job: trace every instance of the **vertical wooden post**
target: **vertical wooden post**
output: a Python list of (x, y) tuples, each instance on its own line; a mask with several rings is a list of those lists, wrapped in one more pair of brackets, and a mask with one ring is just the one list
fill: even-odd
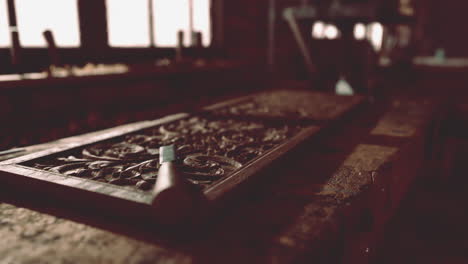
[(224, 0), (211, 0), (211, 17), (212, 25), (211, 29), (212, 33), (212, 46), (219, 48), (224, 46)]
[(80, 0), (78, 3), (79, 18), (81, 37), (81, 45), (84, 56), (88, 61), (89, 57), (94, 55), (101, 56), (103, 52), (102, 51), (107, 49), (108, 45), (108, 38), (106, 12), (106, 7), (105, 0)]
[(155, 34), (154, 27), (154, 23), (153, 0), (148, 0), (149, 24), (149, 38), (150, 36), (151, 47), (155, 47), (156, 45)]
[(19, 38), (19, 34), (17, 24), (16, 14), (16, 10), (14, 0), (8, 0), (7, 4), (8, 4), (9, 25), (9, 29), (12, 43), (10, 51), (11, 57), (11, 63), (13, 67), (14, 67), (16, 71), (22, 71), (20, 70), (21, 58), (21, 46)]
[(190, 46), (194, 46), (195, 44), (195, 40), (194, 23), (194, 19), (193, 4), (193, 0), (188, 0), (189, 6), (189, 30)]
[(275, 24), (276, 18), (276, 0), (269, 0), (268, 23), (268, 33), (267, 54), (267, 63), (268, 69), (270, 72), (274, 72), (275, 68), (275, 28), (276, 22)]

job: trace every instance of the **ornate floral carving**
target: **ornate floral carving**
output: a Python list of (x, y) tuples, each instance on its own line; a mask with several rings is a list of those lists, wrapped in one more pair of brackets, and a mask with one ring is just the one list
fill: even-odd
[(270, 125), (264, 122), (244, 121), (232, 119), (211, 119), (200, 117), (193, 117), (187, 119), (179, 120), (137, 133), (129, 135), (117, 141), (96, 144), (85, 148), (67, 157), (59, 157), (53, 160), (40, 160), (33, 166), (47, 171), (89, 179), (124, 186), (129, 186), (143, 190), (151, 189), (157, 177), (159, 152), (159, 147), (171, 144), (176, 144), (181, 169), (186, 173), (188, 179), (202, 188), (237, 170), (246, 163), (261, 155), (296, 133), (301, 128), (285, 125)]

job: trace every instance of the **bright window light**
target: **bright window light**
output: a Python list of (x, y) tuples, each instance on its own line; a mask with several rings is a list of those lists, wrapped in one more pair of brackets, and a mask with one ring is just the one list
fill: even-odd
[[(173, 47), (177, 45), (177, 31), (184, 31), (184, 45), (189, 46), (191, 43), (190, 26), (190, 7), (189, 0), (153, 0), (154, 27), (155, 43), (156, 46), (165, 47)], [(198, 31), (202, 33), (202, 44), (205, 46), (210, 46), (211, 38), (210, 0), (193, 0), (193, 30)]]
[(331, 24), (327, 24), (321, 21), (318, 21), (313, 24), (312, 29), (312, 38), (317, 39), (325, 39), (323, 38), (331, 39), (335, 39), (339, 37), (340, 33), (338, 29), (335, 25)]
[(354, 28), (354, 36), (357, 40), (361, 40), (365, 39), (366, 35), (366, 26), (362, 23), (357, 23)]
[[(52, 30), (56, 43), (58, 47), (76, 47), (80, 45), (79, 21), (78, 16), (77, 0), (15, 0), (17, 19), (20, 41), (23, 46), (30, 47), (43, 47), (47, 45), (42, 33), (46, 30)], [(5, 1), (2, 1), (2, 10), (6, 10)]]
[(322, 21), (316, 21), (312, 27), (312, 38), (319, 39), (323, 39), (324, 37), (324, 35), (325, 23), (321, 22)]
[(8, 22), (7, 1), (8, 0), (0, 0), (0, 47), (7, 47), (10, 45), (11, 41), (9, 31)]
[(189, 24), (189, 9), (188, 0), (153, 0), (154, 20), (154, 25), (156, 46), (169, 47), (173, 47), (177, 45), (177, 32), (181, 29), (184, 33), (184, 45), (190, 45)]
[[(148, 0), (106, 0), (109, 45), (116, 47), (148, 47), (151, 45), (150, 34), (148, 4)], [(173, 0), (168, 0), (172, 2)]]
[(380, 50), (382, 46), (383, 36), (383, 28), (382, 24), (378, 23), (379, 22), (375, 22), (368, 25), (367, 36), (367, 37), (376, 51)]
[(202, 33), (202, 44), (205, 46), (209, 46), (211, 39), (211, 25), (210, 4), (211, 0), (192, 0), (194, 5), (193, 7), (194, 21), (194, 30)]
[(326, 25), (324, 30), (324, 34), (327, 39), (334, 39), (338, 38), (339, 34), (339, 32), (338, 28), (334, 25), (329, 24), (327, 25)]

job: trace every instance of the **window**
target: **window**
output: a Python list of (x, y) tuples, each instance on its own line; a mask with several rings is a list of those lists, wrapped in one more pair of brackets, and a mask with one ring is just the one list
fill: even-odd
[[(359, 40), (367, 39), (371, 44), (376, 51), (380, 50), (382, 46), (383, 34), (383, 25), (379, 23), (376, 22), (366, 25), (362, 23), (357, 23), (354, 28), (354, 37)], [(321, 21), (318, 21), (313, 24), (312, 29), (312, 38), (317, 39), (336, 39), (340, 37), (340, 32), (338, 28), (334, 25), (325, 23)]]
[(190, 45), (190, 39), (189, 35), (190, 29), (190, 15), (188, 3), (188, 0), (175, 0), (167, 1), (155, 0), (153, 7), (154, 16), (155, 42), (156, 46), (177, 46), (177, 32), (181, 29), (184, 33), (184, 45)]
[[(210, 0), (173, 0), (169, 1), (165, 0), (153, 0), (155, 39), (156, 46), (168, 47), (177, 45), (177, 32), (181, 29), (184, 33), (184, 45), (190, 45), (191, 39), (190, 29), (201, 32), (203, 37), (202, 42), (204, 46), (208, 46), (210, 42), (210, 15), (209, 11), (210, 7)], [(193, 1), (192, 15), (190, 9), (190, 2)], [(192, 23), (190, 23), (190, 17), (192, 17)]]
[(366, 25), (362, 23), (357, 23), (354, 28), (354, 35), (357, 40), (362, 40), (366, 38)]
[(316, 39), (335, 39), (339, 38), (340, 34), (340, 32), (336, 26), (332, 24), (328, 24), (321, 21), (318, 21), (313, 24), (312, 29), (312, 37)]
[(354, 35), (356, 39), (361, 40), (366, 39), (370, 42), (373, 47), (375, 51), (380, 51), (382, 47), (383, 35), (383, 29), (384, 31), (383, 25), (377, 22), (374, 22), (367, 25), (366, 25), (362, 23), (357, 23), (354, 28)]
[(326, 24), (320, 21), (318, 21), (314, 23), (312, 27), (312, 37), (318, 39), (323, 39), (324, 37), (324, 31)]
[(367, 37), (376, 51), (377, 51), (381, 50), (383, 38), (383, 25), (377, 22), (376, 22), (369, 24), (367, 27)]
[(329, 24), (327, 24), (323, 32), (324, 36), (328, 39), (336, 39), (338, 38), (340, 33), (338, 29), (335, 25)]
[[(109, 45), (115, 47), (147, 47), (151, 45), (158, 47), (173, 47), (177, 45), (177, 31), (184, 31), (184, 44), (188, 46), (191, 42), (190, 30), (202, 32), (202, 44), (207, 47), (211, 42), (210, 7), (210, 0), (134, 0), (130, 1), (126, 0), (106, 0), (109, 38)], [(153, 30), (154, 39), (151, 40), (150, 30)], [(151, 21), (150, 16), (150, 6), (152, 6), (151, 13), (153, 17)], [(192, 12), (190, 7), (192, 5)], [(150, 24), (152, 20), (153, 25)]]
[[(211, 39), (211, 23), (210, 6), (211, 0), (191, 0), (197, 4), (193, 6), (194, 19), (193, 17), (194, 25), (194, 30), (201, 32), (203, 37), (202, 40), (202, 44), (205, 46), (209, 46)], [(163, 1), (165, 0), (158, 0)]]
[(109, 45), (119, 47), (148, 47), (151, 45), (150, 34), (148, 4), (148, 0), (107, 0), (106, 2)]
[[(46, 30), (51, 30), (54, 35), (56, 43), (58, 47), (78, 47), (80, 44), (80, 37), (78, 21), (78, 17), (77, 0), (15, 0), (17, 20), (20, 41), (23, 47), (46, 47), (46, 42), (42, 34)], [(0, 0), (0, 46), (4, 47), (9, 46), (11, 42), (8, 27), (8, 23), (7, 0)]]
[(11, 41), (9, 31), (8, 21), (7, 0), (0, 0), (0, 47), (7, 47), (10, 45)]

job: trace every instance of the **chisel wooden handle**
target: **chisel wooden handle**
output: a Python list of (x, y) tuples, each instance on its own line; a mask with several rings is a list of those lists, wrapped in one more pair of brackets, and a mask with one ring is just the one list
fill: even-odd
[(191, 218), (196, 212), (198, 205), (199, 207), (201, 194), (199, 190), (185, 178), (183, 174), (177, 167), (175, 163), (176, 159), (174, 146), (166, 146), (160, 148), (160, 166), (155, 186), (153, 190), (153, 198), (152, 205), (156, 210), (158, 222), (165, 224), (178, 224)]

